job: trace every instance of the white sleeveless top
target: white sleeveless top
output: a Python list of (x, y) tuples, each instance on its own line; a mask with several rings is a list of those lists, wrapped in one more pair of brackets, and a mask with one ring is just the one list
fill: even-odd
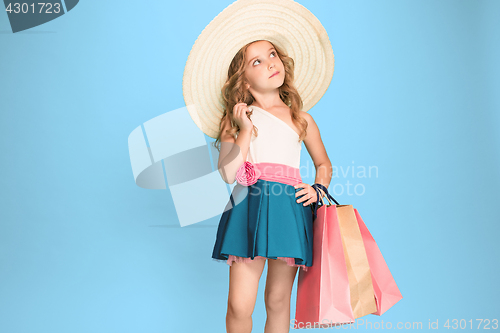
[(300, 135), (281, 119), (266, 111), (253, 105), (249, 107), (254, 111), (250, 118), (258, 130), (258, 136), (252, 135), (248, 153), (246, 160), (251, 163), (262, 163), (262, 162), (283, 164), (296, 168), (300, 168), (300, 155), (302, 144), (298, 140)]

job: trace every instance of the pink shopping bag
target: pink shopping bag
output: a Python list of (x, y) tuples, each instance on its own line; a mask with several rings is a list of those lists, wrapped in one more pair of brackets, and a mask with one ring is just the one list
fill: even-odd
[(363, 221), (357, 209), (354, 209), (365, 247), (370, 267), (370, 268), (377, 307), (377, 311), (372, 314), (380, 316), (396, 303), (403, 298), (388, 267), (374, 239)]
[(294, 328), (322, 328), (355, 322), (351, 305), (349, 281), (336, 206), (322, 206), (318, 209), (313, 224), (313, 264), (306, 273), (300, 269), (298, 280), (295, 319)]
[[(299, 271), (295, 320), (294, 328), (309, 328), (328, 327), (336, 325), (352, 323), (359, 316), (354, 316), (351, 302), (352, 288), (349, 284), (349, 274), (346, 259), (346, 254), (343, 247), (341, 228), (337, 208), (346, 207), (350, 205), (341, 205), (330, 195), (325, 187), (320, 186), (330, 200), (334, 201), (337, 205), (330, 205), (324, 206), (322, 201), (315, 209), (313, 231), (313, 265), (307, 272)], [(353, 209), (362, 238), (369, 266), (376, 306), (376, 311), (372, 313), (380, 316), (401, 299), (402, 296), (374, 239), (368, 230), (357, 209)]]

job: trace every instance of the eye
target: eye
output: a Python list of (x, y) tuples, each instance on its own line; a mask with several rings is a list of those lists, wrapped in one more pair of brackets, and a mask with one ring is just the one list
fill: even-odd
[[(273, 56), (276, 57), (276, 52), (274, 51), (270, 53), (275, 55)], [(258, 61), (259, 61), (260, 64), (260, 60), (256, 59), (254, 62), (253, 65), (255, 65), (255, 62)]]

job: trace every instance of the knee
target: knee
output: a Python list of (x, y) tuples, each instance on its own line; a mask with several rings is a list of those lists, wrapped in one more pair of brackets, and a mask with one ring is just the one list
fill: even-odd
[(253, 310), (253, 306), (251, 306), (251, 304), (245, 302), (239, 301), (233, 301), (229, 300), (228, 305), (227, 314), (234, 318), (239, 319), (244, 319), (252, 316)]
[(269, 293), (265, 293), (265, 303), (267, 311), (274, 311), (279, 312), (287, 309), (290, 305), (290, 299), (291, 295), (290, 294), (286, 294), (273, 292), (267, 292)]

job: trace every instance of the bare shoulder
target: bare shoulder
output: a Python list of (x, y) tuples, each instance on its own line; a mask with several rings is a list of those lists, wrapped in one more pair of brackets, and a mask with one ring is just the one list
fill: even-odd
[(307, 133), (306, 137), (304, 139), (304, 144), (310, 155), (315, 165), (315, 166), (320, 165), (324, 163), (329, 163), (329, 159), (323, 142), (321, 136), (319, 129), (311, 114), (301, 111), (300, 115), (308, 122)]
[(302, 116), (307, 121), (310, 126), (314, 121), (312, 117), (309, 113), (304, 111), (300, 111), (300, 116)]
[(300, 116), (301, 116), (306, 120), (308, 124), (307, 131), (309, 133), (314, 132), (318, 132), (319, 134), (319, 130), (318, 127), (311, 114), (307, 112), (301, 111), (300, 112)]

